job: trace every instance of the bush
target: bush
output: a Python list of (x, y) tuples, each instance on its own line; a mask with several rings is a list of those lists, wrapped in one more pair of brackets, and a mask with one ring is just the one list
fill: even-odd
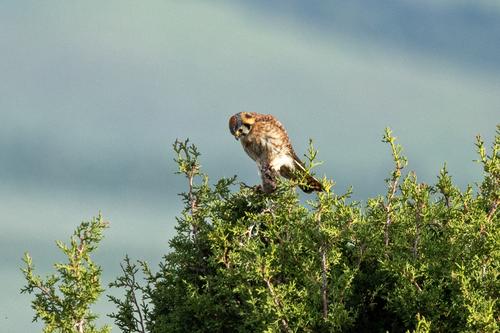
[[(262, 194), (240, 183), (238, 192), (231, 189), (238, 185), (236, 177), (222, 179), (210, 187), (208, 177), (200, 171), (199, 152), (187, 141), (173, 144), (180, 175), (187, 177), (188, 189), (182, 196), (185, 208), (177, 219), (176, 236), (170, 240), (171, 252), (164, 256), (157, 272), (153, 272), (144, 261), (133, 262), (127, 257), (122, 265), (123, 273), (111, 286), (124, 291), (123, 299), (109, 297), (118, 309), (111, 316), (123, 332), (299, 332), (494, 332), (499, 330), (499, 279), (500, 233), (497, 208), (500, 200), (500, 126), (491, 153), (487, 155), (483, 142), (477, 137), (479, 159), (484, 171), (484, 179), (475, 191), (469, 186), (464, 192), (454, 186), (445, 165), (441, 170), (434, 186), (419, 182), (414, 172), (405, 173), (406, 160), (390, 131), (386, 130), (383, 141), (390, 146), (394, 162), (394, 169), (387, 180), (387, 193), (368, 200), (365, 207), (350, 199), (350, 191), (341, 195), (334, 192), (334, 183), (326, 179), (321, 180), (326, 190), (304, 204), (300, 201), (293, 182), (280, 181), (274, 194)], [(315, 150), (309, 149), (309, 166), (314, 165)]]
[(56, 245), (68, 257), (68, 263), (55, 263), (56, 273), (49, 276), (44, 279), (35, 274), (31, 256), (26, 252), (23, 260), (27, 268), (22, 269), (27, 285), (21, 289), (21, 293), (35, 293), (35, 298), (32, 302), (32, 307), (35, 311), (34, 321), (40, 319), (45, 323), (44, 332), (106, 333), (112, 329), (108, 326), (99, 329), (94, 326), (97, 316), (90, 311), (90, 307), (98, 298), (103, 291), (100, 282), (101, 268), (92, 261), (90, 255), (96, 248), (103, 236), (102, 232), (108, 225), (103, 219), (101, 215), (89, 221), (85, 221), (80, 224), (71, 238), (69, 246), (59, 240)]

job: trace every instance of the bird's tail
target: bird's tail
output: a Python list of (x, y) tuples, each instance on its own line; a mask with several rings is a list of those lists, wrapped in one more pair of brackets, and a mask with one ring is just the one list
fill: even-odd
[(298, 182), (298, 186), (306, 193), (310, 193), (314, 191), (320, 192), (324, 190), (322, 184), (308, 172), (304, 165), (294, 153), (294, 157), (295, 167), (293, 171), (288, 168), (281, 167), (280, 174), (286, 178), (290, 179), (294, 179)]
[(301, 189), (303, 191), (306, 193), (310, 193), (314, 191), (320, 192), (324, 190), (322, 184), (316, 179), (312, 176), (308, 174), (306, 174), (302, 181), (298, 185)]
[(299, 157), (294, 156), (294, 162), (295, 166), (293, 169), (284, 164), (280, 169), (280, 175), (288, 179), (292, 179), (298, 182), (298, 186), (306, 193), (310, 193), (314, 191), (320, 192), (325, 190), (324, 189), (323, 185), (315, 178), (311, 175), (309, 173), (302, 162), (297, 158)]

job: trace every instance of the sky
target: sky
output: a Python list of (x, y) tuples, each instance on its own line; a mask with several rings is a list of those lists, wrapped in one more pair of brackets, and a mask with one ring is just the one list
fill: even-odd
[[(24, 282), (20, 271), (23, 252), (31, 252), (37, 271), (44, 276), (53, 271), (51, 264), (64, 259), (55, 247), (55, 240), (67, 240), (77, 225), (101, 211), (110, 226), (94, 259), (103, 266), (103, 284), (111, 282), (119, 273), (119, 264), (125, 255), (157, 264), (167, 249), (182, 205), (178, 193), (186, 189), (186, 180), (175, 173), (172, 145), (176, 138), (188, 138), (201, 150), (201, 165), (213, 183), (221, 177), (236, 175), (248, 185), (259, 182), (257, 169), (228, 131), (228, 118), (236, 112), (247, 111), (273, 114), (285, 125), (299, 157), (304, 154), (311, 137), (323, 163), (316, 173), (334, 180), (339, 194), (353, 185), (353, 199), (365, 202), (368, 198), (383, 193), (392, 162), (388, 147), (380, 141), (385, 127), (391, 127), (419, 180), (432, 184), (445, 162), (456, 184), (463, 188), (480, 180), (483, 172), (476, 162), (474, 139), (480, 133), (490, 146), (500, 117), (500, 6), (496, 0), (444, 0), (260, 1), (43, 1), (1, 1), (0, 6), (0, 266), (3, 280), (0, 303), (0, 326), (7, 332), (40, 332), (41, 323), (31, 323), (30, 295), (18, 295)], [(104, 315), (115, 310), (104, 298), (93, 309), (101, 315), (99, 324), (113, 322)]]

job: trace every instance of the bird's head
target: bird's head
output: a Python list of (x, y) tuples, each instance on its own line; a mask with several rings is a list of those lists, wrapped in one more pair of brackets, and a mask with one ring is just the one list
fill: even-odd
[(241, 112), (232, 116), (229, 120), (229, 128), (231, 133), (237, 140), (241, 137), (245, 136), (251, 131), (252, 127), (255, 122), (255, 115), (251, 113), (247, 112)]

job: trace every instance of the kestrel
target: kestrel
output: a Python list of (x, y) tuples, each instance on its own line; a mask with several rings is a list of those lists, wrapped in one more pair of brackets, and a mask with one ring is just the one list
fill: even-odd
[(278, 175), (288, 179), (294, 179), (300, 181), (299, 186), (304, 192), (309, 193), (323, 190), (321, 183), (307, 173), (303, 163), (299, 159), (294, 151), (284, 127), (276, 118), (271, 115), (267, 115), (250, 112), (241, 112), (232, 116), (229, 120), (229, 128), (231, 133), (236, 139), (240, 141), (246, 153), (257, 163), (262, 179), (262, 190), (267, 193), (273, 192), (276, 187), (276, 179)]

